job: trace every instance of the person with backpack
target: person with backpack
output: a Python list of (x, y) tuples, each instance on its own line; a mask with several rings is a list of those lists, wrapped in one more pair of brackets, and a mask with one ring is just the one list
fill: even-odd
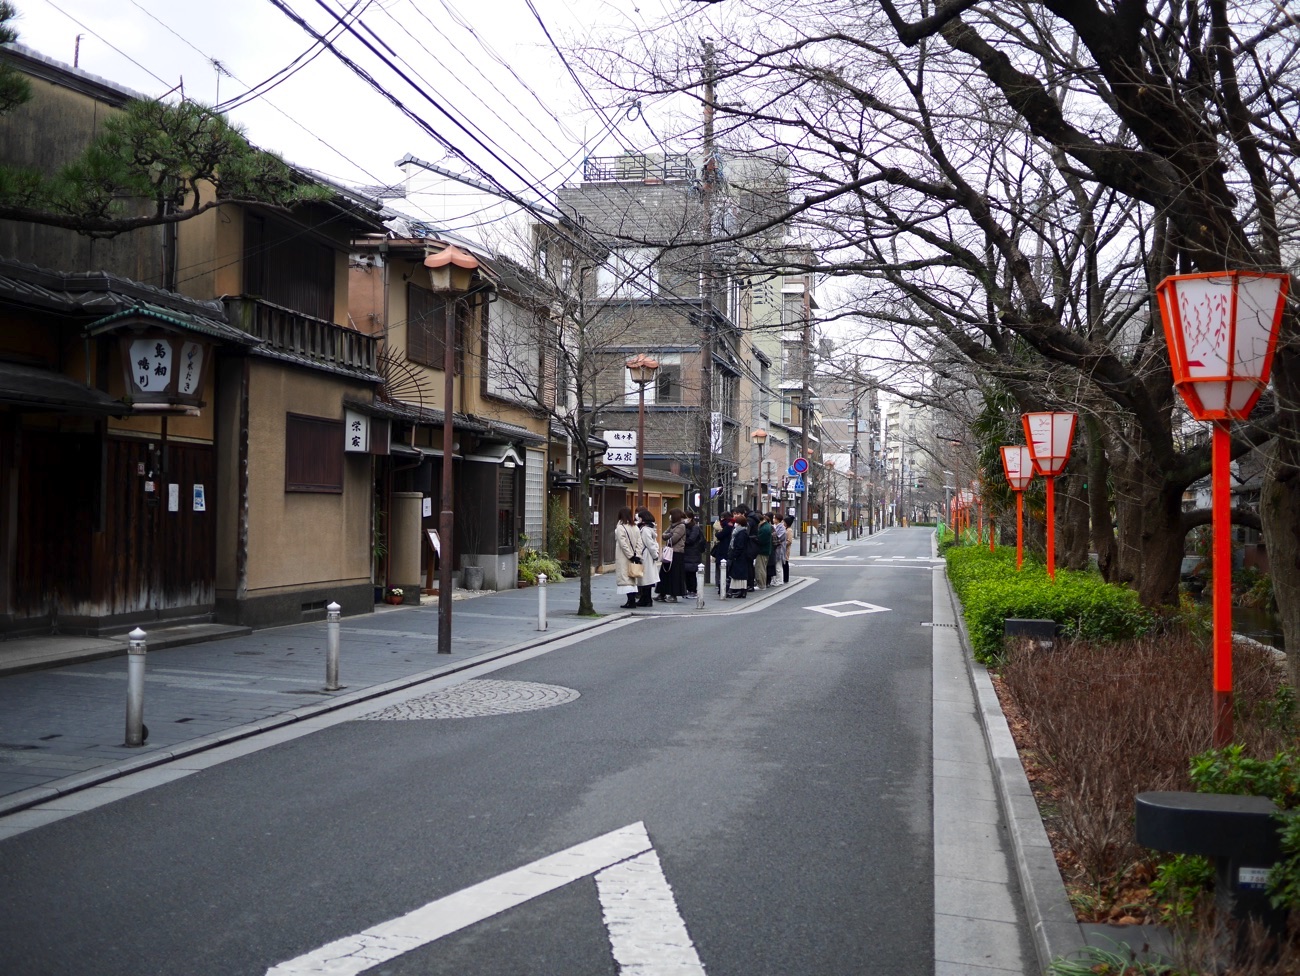
[(753, 568), (753, 558), (749, 553), (757, 548), (757, 539), (753, 538), (753, 549), (751, 549), (751, 534), (747, 526), (746, 516), (739, 512), (733, 515), (733, 526), (727, 558), (728, 562), (727, 570), (729, 580), (726, 598), (745, 598)]

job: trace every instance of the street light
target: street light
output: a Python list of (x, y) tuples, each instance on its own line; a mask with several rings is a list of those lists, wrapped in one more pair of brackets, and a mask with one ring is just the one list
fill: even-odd
[(426, 257), (423, 263), (429, 271), (431, 289), (444, 298), (444, 374), (441, 501), (439, 528), (442, 550), (439, 566), (438, 631), (437, 654), (452, 654), (452, 566), (454, 518), (452, 506), (453, 490), (453, 413), (454, 391), (456, 300), (469, 291), (479, 263), (473, 255), (453, 245), (448, 245), (444, 250)]
[(1016, 495), (1017, 511), (1016, 558), (1017, 571), (1021, 569), (1023, 550), (1023, 492), (1032, 480), (1034, 472), (1032, 456), (1028, 447), (1024, 445), (1008, 446), (1000, 447), (1005, 476), (1009, 485)]
[(1212, 423), (1213, 746), (1226, 747), (1233, 737), (1232, 684), (1230, 496), (1230, 420), (1246, 420), (1268, 382), (1276, 340), (1289, 286), (1287, 275), (1228, 271), (1165, 277), (1156, 290), (1169, 350), (1175, 385), (1195, 419)]
[(645, 385), (653, 381), (659, 367), (658, 361), (642, 352), (626, 362), (631, 380), (638, 385), (639, 401), (638, 422), (637, 460), (638, 480), (637, 486), (639, 507), (644, 507), (646, 501), (644, 487), (644, 467), (645, 445), (644, 433), (645, 401)]
[(756, 468), (755, 488), (756, 510), (762, 515), (762, 501), (761, 488), (763, 453), (764, 445), (769, 433), (761, 427), (751, 432), (751, 439), (758, 447), (758, 464)]
[(1023, 414), (1022, 423), (1036, 474), (1044, 476), (1046, 484), (1046, 551), (1047, 571), (1050, 579), (1055, 579), (1054, 485), (1055, 477), (1063, 471), (1068, 461), (1077, 418), (1076, 413), (1055, 411)]

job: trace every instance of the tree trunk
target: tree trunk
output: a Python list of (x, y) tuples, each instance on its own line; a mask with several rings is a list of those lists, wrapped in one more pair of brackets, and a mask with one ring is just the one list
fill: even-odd
[[(1300, 445), (1295, 428), (1295, 413), (1292, 407), (1290, 422), (1279, 425), (1281, 433), (1270, 452), (1261, 490), (1261, 521), (1287, 654), (1289, 678), (1292, 688), (1300, 688)], [(1273, 380), (1278, 402), (1283, 405), (1300, 403), (1300, 358), (1283, 347), (1276, 352)], [(1296, 316), (1289, 316), (1283, 320), (1283, 330), (1290, 326), (1294, 335)]]
[(1072, 472), (1057, 479), (1056, 495), (1057, 515), (1058, 565), (1063, 568), (1077, 571), (1087, 569), (1090, 537), (1088, 524), (1089, 512), (1087, 501), (1082, 491), (1082, 475)]
[(1092, 415), (1083, 415), (1087, 438), (1087, 457), (1088, 461), (1087, 492), (1092, 548), (1097, 553), (1099, 571), (1106, 582), (1115, 582), (1118, 575), (1118, 554), (1113, 521), (1108, 492), (1109, 468), (1104, 446), (1100, 423)]
[(1118, 568), (1116, 581), (1135, 588), (1144, 606), (1153, 607), (1177, 604), (1179, 573), (1185, 538), (1181, 509), (1182, 487), (1169, 485), (1162, 472), (1153, 470), (1141, 454), (1141, 445), (1135, 445), (1132, 453), (1120, 464), (1112, 462), (1115, 484), (1117, 520), (1119, 525)]

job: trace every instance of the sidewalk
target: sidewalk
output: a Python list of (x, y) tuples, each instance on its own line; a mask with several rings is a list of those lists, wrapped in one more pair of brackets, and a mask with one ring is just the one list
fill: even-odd
[(567, 580), (547, 585), (547, 631), (538, 631), (539, 589), (476, 592), (457, 591), (453, 607), (452, 654), (437, 655), (437, 597), (425, 597), (420, 606), (377, 606), (374, 613), (343, 618), (340, 633), (340, 691), (324, 691), (327, 624), (323, 621), (253, 631), (210, 624), (158, 629), (148, 634), (144, 714), (149, 737), (143, 747), (125, 747), (126, 640), (91, 637), (37, 637), (0, 643), (0, 662), (21, 662), (22, 672), (0, 673), (0, 816), (150, 767), (464, 669), (472, 664), (505, 656), (631, 617), (731, 612), (787, 590), (783, 587), (751, 593), (746, 601), (722, 600), (706, 585), (703, 610), (690, 598), (633, 611), (623, 610), (612, 572), (592, 578), (592, 599), (600, 618), (577, 617), (579, 580)]

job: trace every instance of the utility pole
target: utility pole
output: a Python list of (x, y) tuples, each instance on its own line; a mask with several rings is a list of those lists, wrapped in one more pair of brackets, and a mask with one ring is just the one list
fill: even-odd
[[(711, 40), (704, 40), (704, 92), (703, 115), (704, 155), (702, 170), (702, 188), (704, 245), (702, 251), (702, 277), (703, 295), (701, 323), (701, 353), (702, 361), (700, 401), (701, 416), (698, 465), (701, 509), (705, 516), (703, 527), (707, 544), (712, 541), (710, 509), (710, 496), (714, 479), (713, 450), (713, 347), (714, 297), (713, 250), (712, 245), (714, 196), (716, 189), (718, 170), (714, 144), (715, 80), (714, 46)], [(712, 558), (705, 560), (705, 584), (711, 583)]]
[[(800, 404), (801, 434), (801, 456), (807, 459), (809, 454), (809, 426), (811, 370), (811, 275), (804, 274), (802, 339), (801, 343), (803, 352), (801, 397)], [(810, 490), (806, 484), (805, 490), (799, 497), (800, 546), (798, 555), (806, 557), (808, 550), (808, 538), (807, 525)], [(811, 461), (808, 472), (812, 471)]]
[(852, 440), (850, 475), (851, 481), (850, 518), (850, 525), (849, 538), (854, 539), (858, 537), (858, 496), (858, 434), (859, 430), (858, 399), (855, 391), (852, 403), (853, 442)]

